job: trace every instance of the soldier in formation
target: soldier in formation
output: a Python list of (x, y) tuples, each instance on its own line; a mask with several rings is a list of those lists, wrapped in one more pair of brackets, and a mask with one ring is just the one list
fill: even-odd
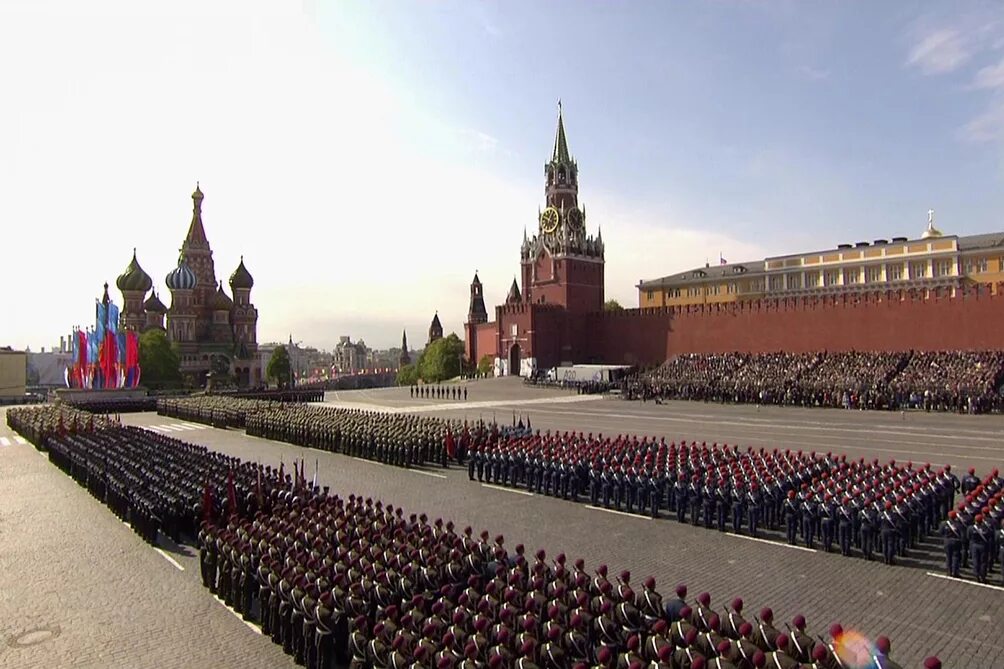
[[(40, 438), (65, 456), (78, 452), (104, 457), (104, 481), (117, 476), (128, 483), (129, 514), (136, 496), (156, 503), (155, 514), (177, 513), (182, 531), (197, 526), (202, 583), (246, 619), (254, 621), (298, 663), (313, 669), (350, 665), (356, 669), (485, 667), (626, 668), (657, 664), (669, 668), (843, 666), (837, 648), (842, 629), (834, 625), (827, 641), (806, 631), (805, 616), (795, 616), (785, 632), (777, 628), (772, 610), (766, 607), (747, 621), (741, 598), (716, 612), (708, 592), (689, 600), (686, 585), (677, 585), (674, 599), (664, 600), (651, 576), (636, 586), (627, 570), (613, 578), (605, 564), (588, 573), (583, 560), (570, 561), (562, 554), (549, 561), (543, 549), (528, 557), (521, 545), (509, 550), (504, 538), (412, 513), (371, 498), (338, 495), (306, 483), (302, 468), (293, 476), (143, 430), (107, 425), (73, 434), (61, 434), (51, 425), (40, 430)], [(889, 643), (879, 640), (873, 666), (888, 666)], [(21, 427), (45, 422), (15, 413), (11, 424)]]

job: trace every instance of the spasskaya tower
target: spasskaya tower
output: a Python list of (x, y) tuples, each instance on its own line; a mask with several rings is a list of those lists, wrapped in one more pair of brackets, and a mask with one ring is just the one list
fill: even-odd
[(578, 168), (569, 151), (561, 106), (559, 101), (556, 133), (550, 160), (544, 165), (545, 185), (545, 208), (538, 213), (537, 232), (530, 238), (525, 232), (521, 252), (522, 296), (525, 302), (561, 305), (571, 313), (585, 313), (602, 310), (604, 300), (604, 249), (601, 234), (598, 230), (596, 236), (588, 235), (585, 209), (578, 204)]

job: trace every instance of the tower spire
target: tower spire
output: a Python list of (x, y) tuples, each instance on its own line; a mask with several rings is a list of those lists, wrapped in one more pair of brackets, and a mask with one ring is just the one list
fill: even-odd
[(467, 323), (479, 324), (488, 322), (487, 313), (483, 298), (483, 287), (476, 271), (472, 282), (470, 286), (470, 299)]
[(197, 186), (192, 195), (193, 203), (193, 212), (192, 221), (186, 239), (187, 244), (208, 245), (208, 240), (206, 236), (201, 217), (201, 207), (204, 196), (197, 181)]
[(406, 335), (406, 330), (403, 329), (402, 334), (402, 343), (401, 352), (399, 358), (399, 366), (402, 367), (411, 363), (410, 356), (408, 350), (407, 340)]
[(559, 98), (558, 103), (558, 117), (556, 133), (552, 157), (553, 162), (569, 163), (571, 160), (567, 145), (567, 141), (563, 124), (563, 118), (561, 102)]

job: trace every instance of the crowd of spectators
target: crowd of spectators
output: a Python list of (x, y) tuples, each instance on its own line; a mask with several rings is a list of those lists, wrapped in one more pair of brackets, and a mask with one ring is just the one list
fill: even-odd
[(732, 403), (898, 410), (913, 409), (967, 413), (1004, 412), (1004, 394), (1000, 388), (1004, 377), (1004, 351), (909, 352), (859, 352), (686, 354), (672, 358), (658, 367), (638, 372), (621, 382), (622, 393), (629, 399), (654, 400), (678, 399)]

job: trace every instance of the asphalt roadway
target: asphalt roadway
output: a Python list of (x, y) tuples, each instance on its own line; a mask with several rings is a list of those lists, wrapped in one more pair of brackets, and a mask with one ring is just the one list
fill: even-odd
[[(604, 562), (615, 572), (629, 568), (638, 582), (651, 573), (665, 594), (678, 582), (688, 583), (692, 597), (706, 589), (718, 611), (737, 595), (744, 598), (748, 612), (771, 605), (779, 624), (804, 613), (811, 631), (822, 635), (833, 621), (873, 637), (884, 633), (892, 639), (892, 657), (904, 667), (919, 667), (926, 654), (938, 654), (948, 667), (1004, 667), (1004, 589), (944, 578), (936, 545), (922, 546), (906, 565), (892, 566), (677, 524), (676, 520), (654, 520), (469, 481), (461, 468), (408, 470), (247, 436), (237, 430), (218, 430), (148, 413), (123, 416), (123, 420), (236, 456), (276, 465), (304, 457), (310, 475), (317, 466), (319, 482), (337, 492), (376, 496), (405, 508), (505, 535), (507, 543), (585, 559), (589, 570)], [(294, 667), (290, 659), (201, 588), (195, 552), (166, 542), (151, 548), (87, 493), (26, 444), (17, 443), (0, 415), (0, 634), (0, 667)], [(528, 387), (509, 379), (470, 382), (468, 401), (412, 399), (407, 388), (328, 393), (329, 404), (512, 421), (513, 412), (532, 421), (534, 428), (636, 434), (845, 453), (849, 456), (945, 463), (987, 471), (1004, 460), (999, 444), (1004, 418), (722, 406), (696, 403), (644, 404)]]

